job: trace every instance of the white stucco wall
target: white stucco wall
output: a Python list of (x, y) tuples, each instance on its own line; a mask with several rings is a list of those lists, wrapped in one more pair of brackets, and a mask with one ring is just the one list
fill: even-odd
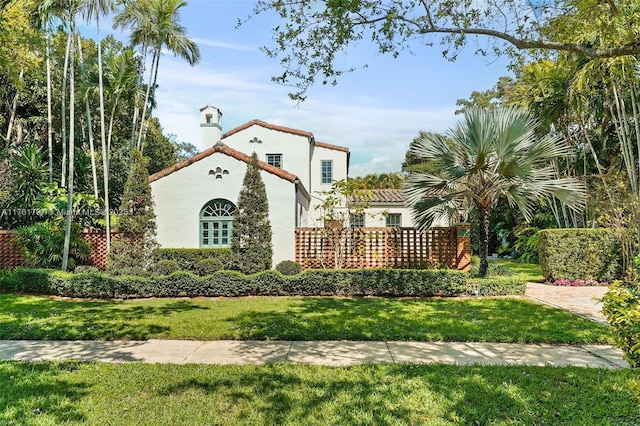
[[(201, 209), (208, 201), (218, 198), (226, 199), (236, 204), (246, 170), (246, 163), (221, 153), (216, 153), (151, 183), (151, 189), (155, 204), (158, 243), (165, 248), (196, 248), (200, 247), (199, 232), (199, 217)], [(272, 228), (272, 240), (274, 252), (274, 265), (283, 260), (293, 260), (295, 253), (295, 217), (298, 211), (294, 184), (268, 172), (261, 171), (269, 202), (269, 216)], [(229, 171), (218, 180), (208, 172), (217, 169)]]
[(333, 173), (333, 181), (338, 181), (347, 179), (348, 161), (348, 155), (346, 152), (317, 146), (313, 146), (312, 150), (311, 165), (311, 175), (310, 184), (307, 188), (312, 196), (312, 200), (309, 212), (312, 220), (318, 221), (322, 213), (317, 207), (322, 202), (316, 198), (319, 197), (319, 192), (326, 191), (331, 189), (332, 184), (328, 183), (322, 183), (322, 172), (321, 165), (324, 160), (332, 161)]
[[(257, 152), (258, 158), (262, 161), (267, 162), (267, 154), (282, 154), (282, 163), (281, 168), (299, 177), (308, 190), (310, 145), (307, 137), (266, 128), (259, 125), (254, 125), (226, 137), (221, 141), (226, 145), (250, 156), (253, 152)], [(255, 138), (262, 143), (250, 142)]]

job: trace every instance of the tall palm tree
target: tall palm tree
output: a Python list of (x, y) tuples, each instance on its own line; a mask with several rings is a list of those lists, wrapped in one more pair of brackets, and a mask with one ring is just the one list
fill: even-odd
[[(105, 210), (106, 244), (107, 254), (110, 250), (111, 240), (110, 230), (109, 199), (109, 161), (106, 137), (105, 110), (103, 75), (102, 50), (100, 32), (100, 17), (116, 10), (115, 0), (85, 0), (85, 4), (84, 15), (87, 21), (91, 21), (95, 16), (97, 35), (98, 79), (100, 110), (101, 144), (102, 149), (103, 179)], [(92, 162), (94, 157), (92, 152)]]
[(409, 175), (405, 191), (409, 205), (413, 208), (414, 221), (420, 229), (428, 228), (434, 220), (445, 218), (457, 218), (461, 211), (473, 208), (478, 212), (480, 223), (480, 276), (486, 276), (488, 264), (488, 240), (491, 211), (500, 197), (505, 196), (510, 205), (519, 209), (527, 221), (531, 220), (538, 200), (554, 197), (570, 208), (579, 211), (584, 207), (586, 200), (586, 188), (584, 183), (574, 178), (558, 178), (551, 163), (555, 159), (569, 155), (572, 150), (551, 133), (540, 137), (536, 132), (539, 123), (523, 110), (515, 107), (490, 110), (474, 108), (466, 110), (464, 119), (449, 132), (448, 137), (434, 134), (426, 134), (412, 145), (411, 153), (420, 158), (431, 161), (438, 166), (439, 173), (415, 172)]
[(129, 27), (131, 31), (130, 41), (132, 45), (141, 45), (145, 61), (148, 48), (152, 54), (151, 66), (149, 70), (149, 82), (141, 115), (136, 145), (142, 151), (148, 125), (145, 121), (151, 114), (150, 101), (154, 96), (158, 73), (160, 56), (164, 47), (176, 56), (186, 60), (192, 67), (200, 61), (200, 52), (197, 44), (188, 38), (186, 28), (179, 23), (180, 17), (180, 9), (189, 4), (183, 0), (150, 0), (136, 1), (128, 0), (125, 4), (123, 11), (114, 18), (114, 27), (119, 28)]

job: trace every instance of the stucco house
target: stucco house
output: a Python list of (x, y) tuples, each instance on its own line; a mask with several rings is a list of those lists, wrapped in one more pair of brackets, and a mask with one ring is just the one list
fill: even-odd
[(273, 232), (274, 265), (283, 260), (293, 260), (295, 253), (295, 227), (322, 226), (321, 213), (316, 207), (324, 202), (319, 193), (331, 188), (333, 181), (347, 179), (350, 154), (349, 148), (318, 142), (312, 132), (275, 125), (255, 119), (222, 134), (222, 114), (218, 108), (208, 105), (200, 109), (201, 144), (209, 148), (191, 158), (149, 176), (155, 206), (158, 244), (166, 248), (230, 247), (235, 207), (250, 156), (254, 151), (258, 155), (269, 202), (269, 216)]

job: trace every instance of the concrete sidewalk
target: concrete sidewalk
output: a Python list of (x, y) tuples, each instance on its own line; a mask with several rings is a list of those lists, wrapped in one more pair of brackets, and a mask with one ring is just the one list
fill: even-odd
[(570, 365), (597, 368), (613, 368), (628, 367), (619, 349), (604, 345), (569, 346), (565, 345), (529, 345), (498, 343), (452, 342), (381, 342), (335, 341), (191, 341), (169, 340), (127, 341), (0, 341), (0, 360), (40, 361), (49, 360), (77, 360), (111, 362), (234, 364), (257, 364), (282, 362), (342, 366), (371, 362), (382, 363), (446, 363), (462, 365), (508, 365), (565, 366)]

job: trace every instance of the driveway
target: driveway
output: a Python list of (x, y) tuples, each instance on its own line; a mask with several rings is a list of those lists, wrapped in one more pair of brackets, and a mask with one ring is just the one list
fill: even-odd
[(608, 287), (598, 287), (586, 286), (580, 287), (560, 286), (556, 286), (538, 283), (528, 283), (525, 295), (534, 300), (553, 306), (565, 309), (582, 316), (604, 324), (608, 324), (602, 311), (602, 304), (595, 299), (603, 297), (608, 290)]

